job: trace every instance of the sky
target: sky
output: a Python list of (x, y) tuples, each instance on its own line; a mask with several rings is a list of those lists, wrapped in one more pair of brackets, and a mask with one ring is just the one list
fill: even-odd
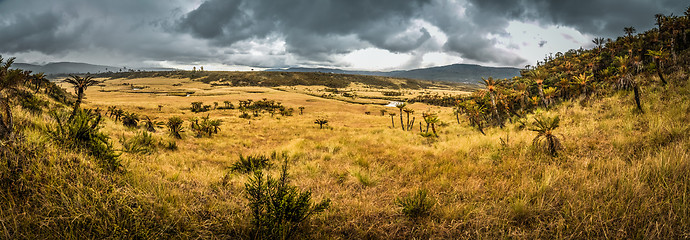
[(690, 4), (687, 0), (398, 0), (0, 0), (0, 56), (17, 58), (17, 62), (36, 63), (67, 61), (133, 68), (146, 67), (168, 67), (184, 69), (201, 66), (208, 70), (240, 70), (295, 67), (323, 67), (356, 70), (402, 70), (462, 63), (495, 66), (523, 67), (535, 63), (551, 53), (562, 52), (572, 49), (593, 47), (591, 40), (596, 37), (613, 38), (623, 35), (623, 28), (632, 26), (640, 33), (654, 27), (654, 14), (681, 15)]

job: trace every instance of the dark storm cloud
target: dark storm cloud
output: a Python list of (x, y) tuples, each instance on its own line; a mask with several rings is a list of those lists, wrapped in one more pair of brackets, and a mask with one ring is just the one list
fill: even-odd
[(229, 46), (240, 41), (263, 38), (270, 34), (276, 34), (284, 37), (289, 51), (308, 58), (323, 58), (327, 55), (344, 53), (363, 48), (369, 45), (395, 52), (408, 52), (415, 49), (431, 37), (427, 29), (419, 28), (408, 31), (412, 27), (411, 20), (419, 17), (417, 9), (431, 1), (427, 0), (406, 1), (388, 0), (371, 1), (367, 0), (337, 1), (330, 0), (316, 1), (305, 0), (285, 1), (253, 0), (208, 0), (182, 18), (179, 26), (181, 31), (190, 33), (196, 37), (209, 39), (219, 46)]
[(572, 27), (583, 33), (609, 37), (622, 35), (624, 27), (632, 26), (640, 30), (645, 30), (653, 27), (654, 15), (658, 13), (668, 15), (673, 13), (680, 14), (689, 6), (690, 2), (682, 0), (653, 0), (649, 1), (635, 0), (576, 0), (551, 1), (539, 0), (469, 0), (472, 10), (476, 16), (485, 16), (496, 21), (523, 20), (536, 21), (542, 24), (552, 24)]

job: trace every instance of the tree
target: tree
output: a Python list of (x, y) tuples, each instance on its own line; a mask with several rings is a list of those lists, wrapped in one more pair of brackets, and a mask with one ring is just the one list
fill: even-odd
[(551, 118), (547, 117), (539, 116), (534, 118), (535, 122), (533, 123), (534, 127), (529, 130), (539, 133), (533, 140), (533, 146), (538, 147), (542, 147), (546, 150), (553, 156), (557, 156), (557, 152), (562, 148), (560, 141), (556, 135), (554, 134), (554, 130), (559, 127), (560, 118), (557, 116)]
[(496, 103), (496, 94), (497, 88), (496, 81), (491, 77), (487, 79), (482, 78), (482, 82), (486, 87), (489, 92), (490, 100), (491, 98), (492, 109), (494, 116), (496, 120), (500, 124), (501, 128), (505, 126), (504, 125), (502, 118), (499, 114), (498, 109)]
[(124, 126), (131, 128), (136, 128), (140, 119), (137, 113), (124, 113), (122, 116), (122, 122)]
[(636, 29), (635, 28), (631, 26), (632, 27), (624, 27), (624, 31), (628, 38), (631, 39), (632, 37), (632, 33), (633, 35), (636, 31)]
[(323, 126), (328, 124), (328, 120), (324, 118), (320, 118), (316, 119), (314, 123), (319, 125), (320, 129), (323, 129)]
[(596, 45), (597, 49), (597, 53), (599, 54), (600, 53), (602, 49), (604, 44), (605, 44), (605, 39), (600, 37), (592, 40), (592, 42)]
[(144, 119), (144, 126), (147, 131), (152, 132), (156, 132), (156, 127), (157, 127), (163, 124), (164, 123), (155, 120), (155, 118), (152, 118), (148, 116), (144, 116), (143, 121)]
[(394, 123), (394, 116), (397, 114), (395, 113), (389, 113), (390, 117), (391, 115), (392, 128), (395, 128)]
[(656, 67), (655, 68), (658, 75), (663, 84), (664, 85), (668, 84), (667, 83), (663, 76), (662, 71), (662, 62), (664, 62), (666, 58), (667, 59), (669, 54), (665, 51), (663, 49), (656, 51), (652, 50), (648, 50), (648, 55), (653, 57), (655, 62)]
[(542, 98), (542, 102), (544, 106), (544, 107), (548, 107), (548, 105), (545, 99), (544, 94), (543, 88), (543, 84), (545, 80), (548, 76), (546, 72), (542, 70), (538, 69), (532, 71), (532, 78), (537, 85), (538, 89), (538, 93), (541, 100)]
[(83, 100), (85, 90), (89, 87), (95, 85), (99, 84), (101, 82), (95, 80), (90, 76), (81, 77), (76, 75), (70, 75), (70, 78), (65, 79), (64, 82), (74, 85), (75, 92), (77, 95), (77, 99), (75, 102), (74, 107), (69, 119), (71, 121), (74, 117), (79, 109), (81, 104)]
[(403, 109), (405, 108), (407, 104), (403, 102), (396, 104), (396, 107), (399, 108), (400, 114), (400, 119), (402, 130), (405, 130), (405, 123), (403, 121)]
[(9, 69), (14, 62), (15, 57), (9, 59), (2, 65), (3, 59), (0, 55), (0, 73), (0, 140), (6, 140), (13, 136), (14, 132), (14, 124), (11, 107), (11, 101), (16, 97), (19, 92), (19, 88), (26, 80), (28, 73), (18, 69), (13, 70)]
[(48, 84), (49, 82), (49, 81), (46, 77), (46, 75), (42, 72), (34, 74), (31, 77), (31, 81), (33, 82), (35, 89), (35, 93), (38, 93), (42, 86)]
[(427, 124), (427, 133), (428, 131), (428, 127), (431, 126), (432, 131), (434, 135), (434, 136), (438, 136), (436, 130), (435, 125), (441, 121), (438, 118), (437, 114), (433, 113), (423, 113), (422, 115), (424, 119)]
[(404, 108), (403, 111), (406, 113), (407, 117), (407, 121), (406, 130), (411, 130), (411, 124), (413, 121), (411, 123), (409, 116), (414, 113), (414, 110), (408, 108)]
[(298, 107), (298, 108), (300, 111), (300, 115), (303, 115), (303, 110), (306, 108), (302, 106)]
[(639, 84), (635, 81), (630, 72), (628, 67), (629, 63), (629, 56), (619, 56), (615, 58), (615, 62), (618, 64), (618, 68), (619, 76), (616, 85), (617, 89), (628, 90), (632, 88), (634, 92), (634, 96), (637, 108), (640, 112), (645, 113), (641, 105), (640, 92)]

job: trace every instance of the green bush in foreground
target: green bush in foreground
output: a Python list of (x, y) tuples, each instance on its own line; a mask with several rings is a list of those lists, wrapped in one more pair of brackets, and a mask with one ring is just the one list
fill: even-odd
[(252, 217), (251, 221), (252, 225), (251, 238), (256, 239), (288, 239), (295, 236), (300, 228), (302, 222), (310, 218), (314, 214), (325, 211), (330, 205), (330, 199), (325, 199), (317, 204), (312, 204), (311, 195), (310, 191), (301, 191), (295, 186), (289, 185), (288, 178), (288, 161), (286, 157), (278, 179), (274, 179), (269, 175), (265, 175), (263, 171), (258, 170), (250, 177), (249, 182), (245, 184), (246, 196), (249, 201), (249, 205)]
[(428, 196), (428, 191), (425, 189), (421, 189), (413, 194), (402, 197), (395, 200), (396, 205), (402, 208), (401, 210), (404, 215), (414, 220), (429, 216), (435, 204), (434, 200)]

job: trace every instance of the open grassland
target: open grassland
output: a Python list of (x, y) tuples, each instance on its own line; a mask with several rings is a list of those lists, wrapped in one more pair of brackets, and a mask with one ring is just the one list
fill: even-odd
[[(529, 129), (534, 114), (561, 117), (561, 126), (555, 131), (564, 148), (555, 158), (531, 145), (536, 134), (516, 122), (502, 128), (488, 128), (485, 136), (470, 126), (465, 118), (456, 119), (452, 109), (416, 103), (408, 105), (416, 121), (412, 131), (401, 131), (398, 108), (357, 104), (305, 94), (306, 86), (285, 90), (263, 87), (215, 86), (183, 79), (113, 79), (87, 89), (85, 107), (105, 110), (110, 106), (163, 120), (177, 115), (185, 120), (183, 139), (175, 140), (162, 128), (152, 135), (157, 142), (176, 142), (178, 150), (159, 148), (152, 154), (122, 153), (123, 172), (113, 173), (104, 172), (88, 157), (78, 152), (65, 151), (42, 135), (42, 129), (54, 124), (50, 117), (15, 108), (15, 116), (35, 126), (26, 129), (26, 140), (42, 152), (31, 166), (33, 175), (24, 177), (24, 185), (33, 187), (24, 195), (4, 195), (0, 212), (0, 235), (4, 238), (104, 238), (250, 238), (250, 214), (245, 186), (249, 176), (229, 170), (241, 155), (287, 153), (291, 183), (302, 189), (310, 189), (314, 200), (331, 199), (331, 207), (302, 225), (300, 238), (360, 239), (365, 238), (396, 239), (423, 238), (690, 238), (690, 212), (688, 208), (690, 184), (690, 90), (686, 74), (675, 74), (673, 85), (647, 87), (644, 92), (645, 114), (635, 111), (632, 97), (623, 92), (597, 100), (571, 100), (549, 111), (539, 110), (525, 117)], [(211, 103), (229, 101), (236, 105), (241, 100), (275, 100), (296, 110), (292, 116), (264, 113), (250, 119), (239, 118), (239, 109), (217, 109), (196, 113), (190, 112), (191, 102)], [(433, 207), (419, 218), (408, 218), (395, 201), (420, 190), (426, 190)], [(189, 128), (189, 118), (206, 116), (222, 120), (219, 133), (211, 137), (196, 138)], [(129, 128), (107, 117), (102, 130), (112, 138), (115, 149), (123, 149), (118, 138), (131, 138), (144, 129)], [(438, 127), (438, 138), (420, 136), (419, 127), (423, 112), (437, 113), (442, 123)], [(313, 121), (318, 118), (328, 119), (328, 128), (320, 129)], [(187, 97), (155, 92), (194, 92)], [(382, 109), (397, 115), (380, 114)], [(278, 168), (273, 168), (269, 173), (277, 174)], [(296, 109), (304, 106), (303, 115)]]

